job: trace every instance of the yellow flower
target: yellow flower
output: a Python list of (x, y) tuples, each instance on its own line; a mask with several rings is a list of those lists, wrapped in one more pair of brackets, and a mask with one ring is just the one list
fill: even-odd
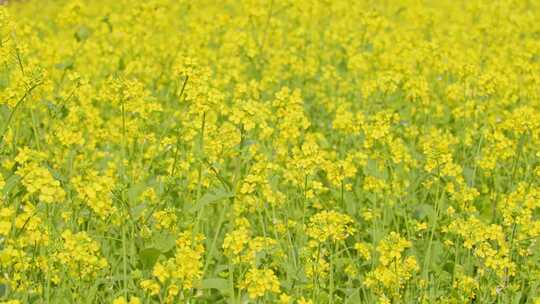
[(292, 299), (293, 298), (285, 293), (281, 293), (283, 294), (280, 294), (279, 299), (279, 304), (287, 304), (291, 303)]
[(323, 211), (311, 217), (306, 231), (307, 235), (319, 242), (324, 242), (328, 240), (334, 242), (344, 240), (355, 232), (356, 229), (353, 226), (354, 221), (350, 216), (333, 211)]
[(243, 281), (239, 285), (240, 289), (247, 290), (248, 294), (251, 299), (256, 299), (264, 296), (267, 292), (276, 294), (280, 292), (280, 284), (278, 279), (273, 270), (269, 269), (262, 269), (252, 268), (248, 270), (248, 271)]
[(354, 249), (358, 251), (358, 252), (362, 257), (366, 261), (371, 259), (371, 253), (372, 249), (371, 245), (363, 242), (359, 242), (354, 245)]
[(158, 278), (158, 280), (162, 283), (166, 281), (170, 275), (169, 274), (167, 270), (162, 264), (158, 262), (158, 263), (155, 264), (153, 268), (152, 275)]
[(403, 256), (406, 249), (412, 246), (411, 242), (403, 238), (397, 232), (392, 232), (380, 241), (377, 247), (377, 251), (379, 254), (379, 262), (375, 269), (367, 274), (364, 285), (372, 290), (376, 294), (381, 295), (385, 300), (388, 293), (393, 298), (398, 300), (401, 296), (401, 291), (405, 286), (414, 276), (420, 269), (414, 256)]
[(248, 243), (250, 239), (250, 232), (245, 228), (242, 227), (238, 229), (231, 232), (226, 235), (222, 246), (224, 251), (225, 255), (233, 259), (233, 262), (237, 263), (240, 262), (240, 254)]
[(128, 304), (127, 299), (126, 301), (125, 297), (121, 296), (119, 297), (114, 300), (113, 300), (112, 304)]
[(100, 271), (109, 267), (108, 261), (102, 256), (100, 244), (94, 240), (85, 232), (74, 233), (70, 230), (65, 230), (62, 234), (63, 242), (57, 252), (54, 253), (53, 258), (59, 263), (67, 267), (70, 276), (75, 279), (89, 278), (96, 277)]
[(301, 297), (298, 301), (297, 303), (300, 304), (313, 304), (313, 301), (310, 299), (306, 299), (303, 297)]
[(416, 224), (415, 229), (418, 233), (419, 232), (426, 230), (428, 226), (426, 222), (419, 222), (417, 223)]
[(141, 302), (140, 298), (132, 296), (129, 301), (128, 304), (141, 304)]
[(152, 280), (144, 280), (140, 282), (140, 287), (151, 295), (155, 295), (159, 294), (160, 290), (160, 287), (158, 283)]

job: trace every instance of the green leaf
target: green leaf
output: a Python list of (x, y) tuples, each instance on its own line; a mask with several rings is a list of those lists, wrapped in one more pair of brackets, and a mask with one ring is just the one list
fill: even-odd
[(85, 26), (81, 26), (77, 31), (75, 34), (75, 36), (76, 40), (80, 42), (85, 40), (88, 39), (91, 33), (89, 28)]
[(159, 257), (162, 253), (159, 249), (153, 248), (145, 248), (139, 252), (139, 258), (141, 262), (143, 269), (146, 270), (152, 269)]
[(444, 245), (439, 241), (437, 240), (432, 242), (431, 255), (432, 256), (430, 260), (431, 262), (431, 267), (434, 269), (439, 269), (443, 266), (446, 259), (446, 255), (447, 251), (445, 250)]
[(201, 283), (201, 287), (204, 289), (215, 289), (219, 291), (227, 291), (229, 287), (229, 284), (228, 280), (220, 278), (211, 278), (207, 279), (204, 279)]
[(194, 213), (213, 203), (215, 203), (221, 200), (233, 197), (233, 194), (229, 192), (222, 189), (219, 189), (215, 192), (210, 192), (205, 194), (189, 211)]
[(359, 300), (360, 294), (359, 296), (360, 290), (359, 288), (353, 289), (349, 288), (347, 289), (343, 289), (343, 291), (347, 297), (344, 303), (348, 304), (351, 303), (357, 303)]
[(174, 236), (169, 233), (163, 232), (162, 233), (158, 233), (154, 234), (152, 241), (152, 245), (151, 247), (156, 249), (160, 251), (162, 253), (166, 253), (170, 251), (175, 247), (176, 241)]
[(146, 205), (144, 204), (139, 204), (141, 205), (137, 205), (131, 208), (131, 213), (134, 219), (137, 219), (142, 215), (146, 208)]
[(18, 185), (21, 180), (21, 179), (18, 175), (14, 174), (13, 173), (5, 182), (5, 184), (3, 189), (4, 193), (8, 193), (14, 190)]
[(215, 273), (219, 275), (221, 273), (225, 272), (229, 270), (229, 265), (219, 265), (215, 267), (214, 273)]
[(127, 192), (128, 197), (130, 201), (135, 202), (140, 200), (140, 197), (144, 190), (148, 188), (147, 187), (146, 183), (140, 182), (138, 183), (136, 183), (130, 186)]
[(70, 70), (74, 68), (74, 59), (72, 58), (68, 58), (55, 65), (55, 66), (57, 69), (64, 70)]
[(474, 174), (475, 176), (474, 170), (468, 167), (464, 167), (463, 170), (463, 175), (467, 184), (471, 185), (474, 181), (473, 176), (474, 178)]
[(416, 217), (420, 220), (422, 220), (427, 219), (425, 218), (432, 219), (435, 215), (435, 211), (433, 207), (433, 206), (426, 204), (419, 204), (415, 209), (415, 213)]

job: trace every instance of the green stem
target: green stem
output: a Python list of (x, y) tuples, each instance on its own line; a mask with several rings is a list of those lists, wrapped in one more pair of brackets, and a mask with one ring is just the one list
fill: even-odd
[(16, 112), (18, 108), (22, 105), (23, 101), (27, 98), (34, 89), (38, 87), (42, 83), (36, 83), (26, 91), (26, 92), (18, 101), (8, 117), (6, 123), (3, 128), (2, 133), (0, 133), (0, 144), (2, 144), (3, 139)]

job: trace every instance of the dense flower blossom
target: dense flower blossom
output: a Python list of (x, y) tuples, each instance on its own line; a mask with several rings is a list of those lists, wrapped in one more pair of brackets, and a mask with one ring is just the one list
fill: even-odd
[(0, 303), (278, 303), (282, 304), (403, 303), (540, 303), (540, 3), (526, 0), (349, 1), (291, 0), (194, 1), (178, 0), (106, 0), (0, 1)]

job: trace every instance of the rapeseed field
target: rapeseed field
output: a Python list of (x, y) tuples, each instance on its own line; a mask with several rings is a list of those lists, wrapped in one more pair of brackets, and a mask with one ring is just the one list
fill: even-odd
[(124, 304), (157, 303), (277, 303), (281, 304), (358, 303), (485, 303), (540, 304), (540, 2), (529, 0), (382, 0), (222, 0), (127, 0), (45, 1), (11, 1), (0, 5), (0, 303), (101, 303)]

